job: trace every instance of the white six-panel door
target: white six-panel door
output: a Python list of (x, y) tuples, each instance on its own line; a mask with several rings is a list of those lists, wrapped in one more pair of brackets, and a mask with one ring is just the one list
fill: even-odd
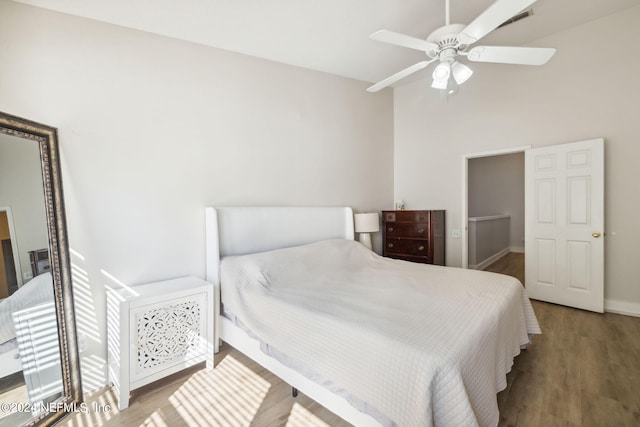
[(585, 141), (530, 149), (525, 152), (525, 253), (525, 281), (527, 293), (531, 298), (603, 313), (604, 294), (604, 139)]

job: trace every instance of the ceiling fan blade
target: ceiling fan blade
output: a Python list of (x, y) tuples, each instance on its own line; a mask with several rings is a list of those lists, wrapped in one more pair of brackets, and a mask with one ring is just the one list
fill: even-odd
[(382, 29), (374, 33), (369, 36), (370, 39), (404, 47), (419, 50), (425, 52), (435, 51), (438, 49), (438, 45), (424, 40), (398, 33)]
[(537, 0), (497, 0), (463, 30), (457, 37), (458, 41), (462, 44), (468, 45), (474, 43), (483, 37), (503, 23), (525, 9)]
[(394, 83), (399, 80), (408, 76), (424, 68), (429, 64), (435, 60), (428, 60), (422, 61), (411, 66), (381, 81), (367, 88), (367, 92), (376, 92)]
[(467, 53), (467, 57), (470, 61), (530, 65), (543, 65), (556, 53), (556, 48), (516, 47), (490, 46), (478, 46), (473, 48)]

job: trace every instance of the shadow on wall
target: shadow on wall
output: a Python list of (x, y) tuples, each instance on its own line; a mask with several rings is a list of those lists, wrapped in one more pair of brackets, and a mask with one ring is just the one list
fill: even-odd
[(106, 360), (95, 353), (100, 354), (104, 339), (101, 336), (96, 316), (97, 312), (91, 290), (91, 281), (85, 267), (86, 263), (84, 256), (71, 248), (70, 252), (71, 258), (71, 274), (73, 289), (76, 320), (78, 332), (78, 343), (81, 360), (81, 372), (84, 391), (90, 391), (101, 387), (107, 383), (106, 370)]

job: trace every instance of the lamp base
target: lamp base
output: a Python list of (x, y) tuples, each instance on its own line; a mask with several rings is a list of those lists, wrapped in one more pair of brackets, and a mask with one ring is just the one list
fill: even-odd
[(369, 249), (370, 250), (372, 250), (372, 243), (370, 233), (359, 233), (359, 242)]

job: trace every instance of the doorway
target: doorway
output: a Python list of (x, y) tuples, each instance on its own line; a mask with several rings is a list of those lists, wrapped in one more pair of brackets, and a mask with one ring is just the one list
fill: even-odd
[(11, 210), (9, 207), (0, 207), (0, 299), (8, 297), (22, 285), (22, 275), (18, 257), (18, 252)]
[(524, 284), (524, 279), (525, 183), (524, 154), (530, 147), (525, 146), (507, 149), (463, 155), (463, 176), (462, 243), (462, 267), (500, 272), (514, 276)]
[(462, 243), (462, 268), (469, 268), (469, 199), (470, 192), (469, 163), (472, 159), (521, 152), (525, 154), (525, 248), (528, 260), (525, 265), (525, 284), (530, 298), (603, 313), (604, 307), (604, 184), (604, 138), (532, 148), (524, 147), (507, 150), (473, 154), (463, 156)]

